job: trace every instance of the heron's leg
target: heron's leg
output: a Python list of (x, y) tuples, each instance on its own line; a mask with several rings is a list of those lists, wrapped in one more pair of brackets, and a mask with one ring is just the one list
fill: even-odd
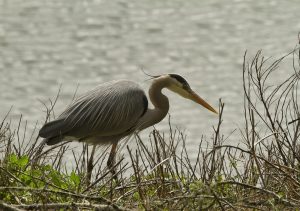
[(111, 175), (115, 175), (116, 172), (114, 167), (115, 163), (115, 158), (117, 147), (117, 143), (113, 143), (115, 144), (112, 144), (112, 146), (109, 156), (107, 163), (108, 168), (109, 168), (111, 173), (113, 174)]
[(89, 187), (90, 184), (92, 173), (94, 166), (94, 156), (96, 148), (96, 145), (93, 145), (92, 151), (89, 158), (87, 162), (87, 175), (86, 182)]

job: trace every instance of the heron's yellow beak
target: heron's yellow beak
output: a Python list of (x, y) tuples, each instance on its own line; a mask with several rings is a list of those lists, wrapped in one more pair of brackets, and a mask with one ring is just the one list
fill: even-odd
[(189, 90), (190, 95), (190, 99), (206, 108), (207, 109), (217, 114), (218, 114), (218, 112), (204, 100), (192, 90)]
[(178, 94), (183, 97), (191, 100), (201, 105), (207, 109), (217, 114), (219, 113), (211, 106), (198, 95), (189, 87), (188, 88), (184, 88), (178, 85), (172, 84), (166, 88)]

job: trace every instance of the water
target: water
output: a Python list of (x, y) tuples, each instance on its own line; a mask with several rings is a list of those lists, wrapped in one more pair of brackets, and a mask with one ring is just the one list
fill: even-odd
[[(113, 1), (101, 0), (88, 1), (60, 0), (0, 0), (0, 103), (1, 107), (0, 114), (1, 119), (13, 105), (10, 117), (15, 123), (21, 113), (28, 121), (28, 127), (32, 130), (37, 120), (40, 128), (45, 117), (44, 108), (40, 100), (54, 99), (61, 83), (62, 87), (61, 95), (55, 110), (58, 115), (71, 100), (78, 84), (78, 93), (82, 93), (105, 81), (123, 78), (128, 78), (140, 82), (146, 90), (149, 85), (146, 76), (142, 73), (141, 68), (152, 74), (177, 73), (185, 77), (193, 88), (214, 107), (218, 107), (218, 99), (222, 98), (226, 105), (222, 133), (227, 135), (241, 124), (243, 120), (241, 116), (243, 105), (241, 74), (243, 55), (246, 48), (251, 56), (259, 49), (263, 49), (266, 56), (279, 56), (290, 51), (295, 46), (300, 28), (300, 5), (298, 1), (260, 1), (254, 2), (249, 0), (221, 1), (214, 0), (208, 1), (155, 0), (151, 1), (134, 0), (130, 1), (122, 0)], [(216, 124), (218, 117), (195, 104), (166, 91), (170, 99), (171, 107), (170, 111), (172, 124), (186, 132), (191, 155), (195, 155), (196, 151), (194, 146), (198, 145), (200, 135), (205, 135), (209, 140), (213, 131), (212, 126)], [(167, 119), (157, 126), (163, 130), (168, 130)], [(232, 135), (232, 142), (237, 142), (237, 132)], [(287, 73), (279, 73), (278, 79)]]

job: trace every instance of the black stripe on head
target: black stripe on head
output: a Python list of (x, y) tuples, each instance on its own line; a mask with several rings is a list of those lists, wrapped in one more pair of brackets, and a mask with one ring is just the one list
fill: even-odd
[(187, 81), (181, 76), (177, 74), (169, 74), (169, 76), (175, 79), (183, 85), (183, 87), (188, 87), (189, 88), (190, 87)]

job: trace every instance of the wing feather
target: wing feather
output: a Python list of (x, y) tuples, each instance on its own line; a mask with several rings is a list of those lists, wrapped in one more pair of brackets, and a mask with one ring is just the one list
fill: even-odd
[(99, 86), (75, 100), (58, 118), (58, 119), (44, 125), (40, 132), (40, 136), (47, 138), (58, 136), (58, 135), (69, 136), (80, 138), (92, 136), (112, 136), (121, 134), (134, 127), (140, 117), (144, 114), (147, 104), (145, 104), (145, 93), (135, 82), (123, 80), (105, 83)]

